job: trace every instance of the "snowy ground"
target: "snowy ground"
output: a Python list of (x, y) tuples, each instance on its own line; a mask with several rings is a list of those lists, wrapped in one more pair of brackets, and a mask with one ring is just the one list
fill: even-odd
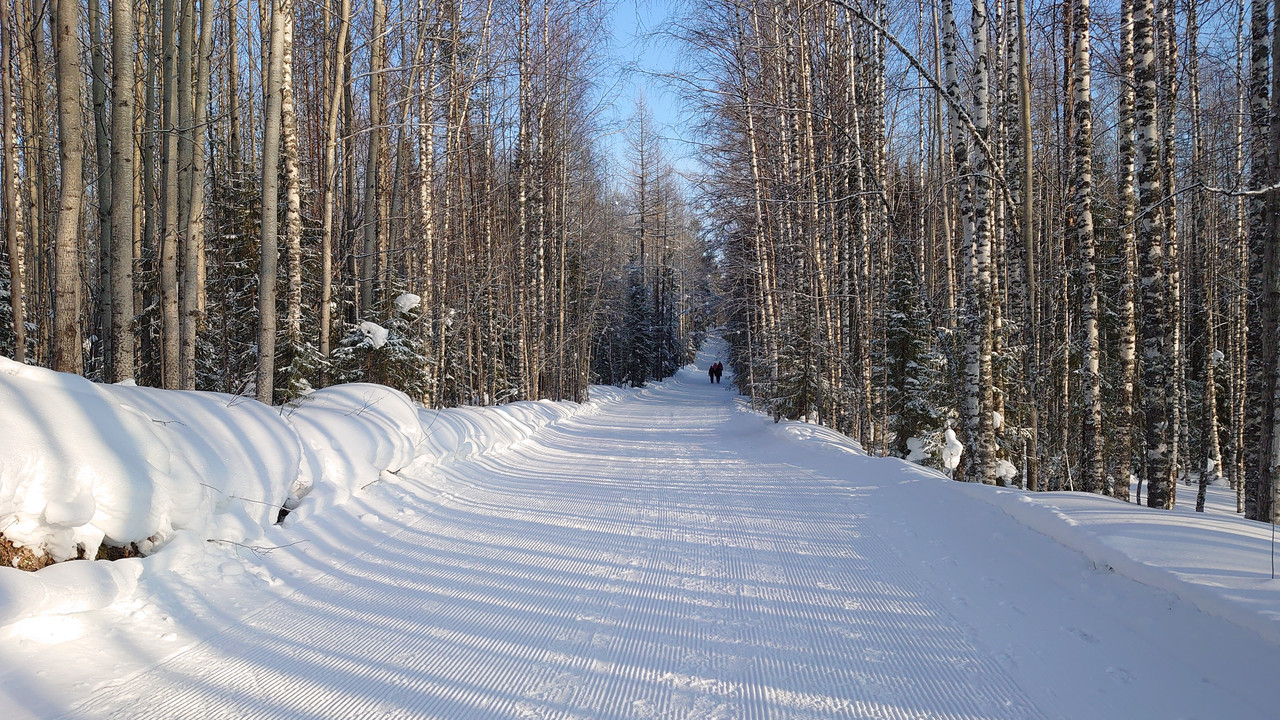
[(1269, 529), (1222, 513), (1156, 512), (1106, 499), (1072, 494), (1030, 495), (950, 482), (918, 466), (864, 456), (852, 443), (821, 427), (772, 421), (748, 411), (727, 385), (708, 385), (706, 354), (671, 380), (638, 392), (607, 391), (585, 407), (525, 403), (523, 409), (421, 413), (428, 442), (418, 443), (420, 459), (399, 471), (303, 500), (295, 517), (246, 542), (176, 542), (139, 562), (135, 588), (111, 589), (104, 607), (69, 613), (53, 596), (36, 603), (15, 595), (8, 568), (0, 572), (0, 604), (26, 608), (0, 617), (0, 713), (6, 718), (946, 718), (1069, 719), (1274, 718), (1280, 662), (1280, 581), (1270, 580)]

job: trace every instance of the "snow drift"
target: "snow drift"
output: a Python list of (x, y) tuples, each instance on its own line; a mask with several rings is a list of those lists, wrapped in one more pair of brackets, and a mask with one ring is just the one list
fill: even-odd
[(275, 410), (245, 398), (209, 393), (166, 391), (127, 385), (98, 385), (80, 377), (22, 365), (0, 357), (0, 405), (4, 410), (4, 431), (0, 436), (0, 532), (16, 545), (59, 560), (95, 556), (100, 546), (136, 543), (145, 552), (183, 529), (207, 537), (243, 539), (271, 523), (294, 482), (308, 482), (297, 435)]
[[(58, 561), (95, 557), (100, 547), (136, 545), (145, 556), (170, 545), (190, 548), (207, 540), (244, 543), (264, 536), (287, 508), (293, 523), (345, 502), (356, 491), (412, 464), (425, 468), (511, 447), (550, 423), (582, 410), (578, 403), (521, 402), (497, 408), (423, 409), (398, 390), (371, 384), (347, 384), (322, 389), (277, 409), (244, 397), (205, 392), (167, 391), (127, 384), (107, 385), (0, 358), (0, 533), (14, 545)], [(168, 566), (155, 557), (118, 563), (66, 562), (31, 573), (0, 566), (0, 627), (35, 613), (58, 614), (96, 609), (132, 592), (145, 568)]]

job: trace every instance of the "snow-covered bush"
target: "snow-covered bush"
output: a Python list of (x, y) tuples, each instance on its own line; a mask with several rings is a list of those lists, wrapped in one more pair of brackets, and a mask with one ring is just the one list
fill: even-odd
[(945, 440), (942, 449), (941, 457), (944, 468), (949, 472), (953, 472), (959, 463), (964, 447), (958, 440), (953, 429), (949, 425), (945, 431)]

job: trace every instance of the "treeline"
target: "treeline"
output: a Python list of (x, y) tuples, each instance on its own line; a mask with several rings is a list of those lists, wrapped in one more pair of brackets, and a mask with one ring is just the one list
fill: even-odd
[(1247, 517), (1270, 520), (1280, 512), (1277, 332), (1280, 285), (1276, 185), (1280, 178), (1280, 50), (1266, 0), (1225, 5), (1167, 0), (1075, 0), (1029, 8), (1020, 0), (925, 3), (878, 0), (700, 0), (675, 32), (690, 54), (688, 85), (701, 104), (710, 170), (704, 186), (721, 247), (738, 384), (779, 416), (814, 419), (851, 434), (870, 449), (938, 463), (944, 429), (952, 425), (966, 447), (956, 476), (971, 481), (1107, 493), (1129, 500), (1133, 483), (1152, 506), (1172, 507), (1179, 486), (1199, 482), (1198, 506), (1208, 482), (1229, 481)]
[(583, 399), (589, 381), (640, 383), (669, 374), (690, 356), (692, 334), (706, 322), (707, 262), (700, 235), (643, 106), (624, 132), (634, 150), (628, 166), (612, 171), (601, 108), (615, 100), (601, 84), (607, 33), (605, 5), (554, 0), (327, 0), (310, 4), (290, 0), (133, 0), (128, 2), (0, 0), (0, 85), (3, 89), (3, 219), (6, 238), (0, 260), (0, 353), (105, 381), (250, 394), (268, 403), (287, 400), (325, 383), (364, 380), (393, 384), (433, 407), (539, 398)]

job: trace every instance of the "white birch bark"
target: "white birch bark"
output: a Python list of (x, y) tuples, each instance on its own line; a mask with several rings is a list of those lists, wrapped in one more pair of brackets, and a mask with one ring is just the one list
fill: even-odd
[(333, 265), (333, 248), (337, 210), (337, 190), (339, 170), (337, 161), (338, 127), (343, 101), (346, 67), (346, 45), (351, 15), (351, 0), (340, 0), (338, 17), (334, 29), (335, 45), (330, 82), (330, 93), (327, 99), (323, 172), (324, 176), (322, 221), (319, 326), (318, 344), (321, 357), (328, 358), (331, 348)]
[(1092, 114), (1090, 32), (1090, 0), (1075, 0), (1073, 22), (1074, 46), (1073, 50), (1075, 138), (1073, 144), (1074, 157), (1072, 210), (1067, 222), (1074, 224), (1076, 246), (1080, 262), (1082, 343), (1081, 352), (1081, 383), (1083, 412), (1081, 476), (1085, 492), (1102, 492), (1106, 490), (1104, 474), (1099, 332), (1098, 323), (1099, 308), (1092, 200)]
[(1137, 335), (1135, 302), (1136, 242), (1136, 198), (1134, 189), (1136, 156), (1135, 119), (1133, 0), (1121, 0), (1120, 49), (1121, 76), (1118, 112), (1118, 164), (1117, 189), (1119, 197), (1121, 294), (1119, 312), (1119, 400), (1115, 415), (1114, 447), (1110, 455), (1109, 473), (1112, 480), (1112, 496), (1129, 501), (1131, 478), (1134, 474), (1133, 448), (1134, 436), (1134, 404), (1137, 363)]
[(268, 53), (264, 120), (262, 166), (261, 257), (259, 277), (258, 310), (258, 360), (256, 370), (256, 398), (267, 405), (273, 402), (276, 334), (277, 329), (276, 292), (278, 260), (278, 201), (283, 92), (283, 55), (286, 17), (292, 12), (293, 0), (272, 0), (269, 37), (263, 40)]
[(285, 333), (295, 347), (301, 343), (302, 301), (302, 235), (300, 153), (297, 118), (293, 85), (293, 34), (295, 19), (291, 2), (290, 11), (284, 16), (281, 89), (282, 95), (282, 137), (286, 203), (284, 226), (284, 243), (286, 251), (286, 290)]
[(1171, 332), (1167, 302), (1168, 285), (1160, 171), (1160, 141), (1157, 114), (1157, 77), (1155, 35), (1155, 11), (1152, 0), (1136, 0), (1134, 4), (1136, 171), (1139, 190), (1138, 250), (1142, 292), (1142, 400), (1144, 419), (1144, 479), (1148, 486), (1148, 506), (1171, 507), (1175, 490), (1171, 447), (1178, 439), (1174, 436), (1171, 388)]

